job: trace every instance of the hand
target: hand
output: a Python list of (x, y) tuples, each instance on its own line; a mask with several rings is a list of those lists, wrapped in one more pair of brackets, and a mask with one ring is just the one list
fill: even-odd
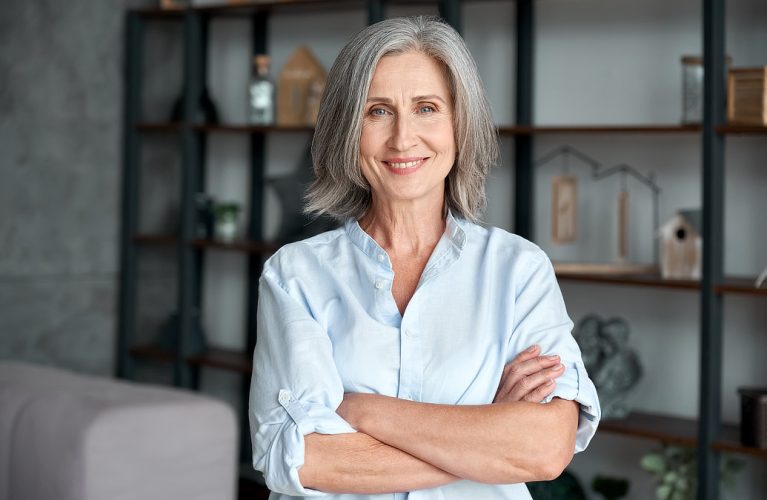
[(539, 356), (540, 348), (537, 344), (520, 353), (511, 363), (505, 366), (493, 403), (506, 402), (525, 401), (539, 403), (555, 389), (556, 385), (555, 379), (564, 374), (564, 367), (561, 363), (559, 356)]

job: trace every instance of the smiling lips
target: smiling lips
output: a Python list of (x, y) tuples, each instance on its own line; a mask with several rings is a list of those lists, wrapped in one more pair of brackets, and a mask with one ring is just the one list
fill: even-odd
[(383, 161), (383, 162), (391, 172), (400, 175), (406, 175), (414, 172), (420, 168), (429, 158), (419, 157), (421, 158), (393, 158), (387, 161)]

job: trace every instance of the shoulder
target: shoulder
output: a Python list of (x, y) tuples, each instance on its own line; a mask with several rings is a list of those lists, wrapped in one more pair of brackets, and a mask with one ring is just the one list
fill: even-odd
[(300, 275), (308, 270), (316, 270), (333, 255), (337, 255), (341, 247), (349, 244), (343, 225), (341, 227), (322, 233), (307, 239), (286, 244), (281, 247), (264, 263), (263, 274), (272, 276), (282, 282), (288, 279), (293, 275)]
[(543, 265), (550, 265), (549, 259), (545, 252), (536, 244), (518, 235), (497, 227), (478, 225), (462, 219), (460, 224), (466, 234), (466, 245), (470, 251), (478, 252), (485, 257), (492, 258), (500, 264), (510, 265), (514, 267), (537, 267)]

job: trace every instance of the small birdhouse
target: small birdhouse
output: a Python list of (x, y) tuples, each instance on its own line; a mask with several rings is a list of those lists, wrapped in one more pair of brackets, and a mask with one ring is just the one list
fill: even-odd
[(664, 223), (659, 230), (661, 250), (661, 274), (664, 279), (700, 279), (701, 275), (702, 249), (702, 210), (681, 210)]
[(326, 81), (326, 72), (308, 47), (302, 45), (297, 48), (285, 64), (279, 76), (277, 110), (277, 124), (284, 126), (295, 126), (314, 125), (316, 121), (319, 103)]

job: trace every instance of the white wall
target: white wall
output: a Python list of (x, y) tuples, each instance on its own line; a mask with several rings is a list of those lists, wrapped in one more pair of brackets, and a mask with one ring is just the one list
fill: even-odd
[[(702, 53), (701, 1), (540, 0), (536, 1), (535, 119), (538, 124), (677, 124), (681, 116), (681, 55)], [(696, 292), (567, 283), (561, 285), (572, 318), (576, 321), (588, 313), (627, 318), (632, 330), (630, 342), (644, 362), (645, 377), (629, 399), (636, 409), (693, 417), (697, 412), (699, 338), (699, 301)], [(653, 172), (662, 190), (659, 203), (661, 222), (681, 208), (701, 206), (701, 141), (696, 135), (602, 135), (536, 135), (534, 153), (537, 158), (561, 144), (570, 144), (608, 166), (626, 162), (644, 173)], [(767, 263), (767, 237), (761, 215), (767, 208), (767, 171), (763, 170), (767, 147), (764, 137), (727, 137), (725, 267), (728, 274), (755, 276)], [(587, 170), (576, 165), (581, 199), (578, 243), (559, 247), (550, 242), (550, 180), (562, 167), (556, 162), (539, 168), (536, 183), (536, 240), (554, 260), (608, 262), (615, 259), (617, 178), (595, 184), (586, 177)], [(514, 2), (472, 2), (464, 7), (464, 33), (485, 81), (497, 123), (513, 123)], [(767, 315), (763, 297), (725, 297), (723, 417), (734, 422), (740, 418), (736, 387), (766, 384), (767, 366), (763, 361)], [(276, 13), (271, 19), (269, 39), (275, 75), (298, 44), (307, 43), (327, 69), (344, 42), (367, 21), (365, 10)], [(245, 258), (239, 254), (207, 253), (204, 318), (215, 343), (236, 348), (245, 344)], [(244, 122), (245, 86), (248, 74), (250, 26), (244, 20), (224, 19), (213, 22), (208, 83), (225, 122)], [(637, 467), (640, 455), (656, 447), (654, 443), (606, 434), (596, 437), (591, 452), (575, 457), (574, 468), (587, 486), (596, 472), (632, 478), (632, 498), (647, 498), (653, 488), (648, 476)], [(727, 47), (735, 66), (767, 64), (767, 4), (761, 0), (736, 0), (729, 5)], [(246, 201), (248, 138), (237, 135), (212, 135), (209, 141), (209, 192), (220, 197)], [(503, 139), (503, 164), (493, 172), (488, 186), (489, 206), (485, 218), (489, 224), (511, 228), (513, 194), (512, 141)], [(629, 180), (631, 199), (630, 239), (632, 260), (652, 261), (653, 247), (650, 195), (642, 185)], [(310, 138), (309, 134), (279, 133), (267, 138), (267, 161), (270, 174), (288, 173), (297, 165)], [(748, 466), (731, 498), (760, 498), (759, 491), (767, 491), (767, 463), (744, 458)], [(267, 234), (274, 234), (279, 223), (274, 195), (268, 192)], [(420, 7), (398, 7), (389, 11), (390, 16), (425, 12)]]

